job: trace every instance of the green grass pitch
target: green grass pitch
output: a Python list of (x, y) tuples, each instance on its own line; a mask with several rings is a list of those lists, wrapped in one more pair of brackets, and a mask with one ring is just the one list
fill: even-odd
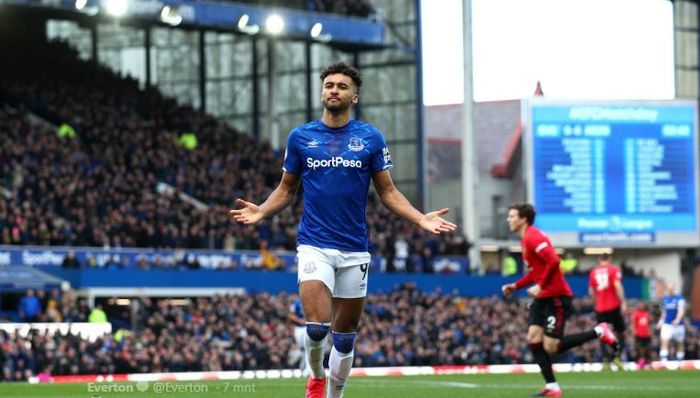
[[(61, 384), (32, 385), (25, 383), (12, 383), (0, 384), (0, 397), (111, 398), (220, 398), (224, 397), (257, 398), (300, 398), (304, 396), (305, 379), (256, 379), (251, 380), (127, 383)], [(344, 394), (344, 398), (427, 398), (480, 397), (489, 398), (527, 397), (544, 385), (540, 374), (518, 374), (488, 375), (475, 375), (424, 376), (404, 377), (361, 377), (351, 378)], [(563, 373), (556, 375), (566, 398), (601, 398), (605, 397), (626, 398), (696, 398), (700, 397), (700, 371), (646, 371), (636, 372)]]

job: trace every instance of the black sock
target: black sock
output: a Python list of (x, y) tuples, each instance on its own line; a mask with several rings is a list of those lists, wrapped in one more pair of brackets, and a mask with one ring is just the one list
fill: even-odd
[(608, 362), (612, 361), (614, 357), (614, 353), (608, 344), (601, 342), (600, 344), (603, 357), (604, 361)]
[(538, 343), (534, 344), (529, 344), (532, 351), (535, 362), (539, 365), (542, 374), (544, 378), (547, 383), (552, 383), (556, 382), (553, 371), (552, 367), (552, 363), (550, 355), (544, 350), (542, 343)]
[(569, 349), (580, 345), (586, 342), (597, 338), (598, 336), (594, 329), (590, 331), (576, 334), (574, 334), (565, 336), (562, 338), (558, 348), (558, 353), (564, 352)]

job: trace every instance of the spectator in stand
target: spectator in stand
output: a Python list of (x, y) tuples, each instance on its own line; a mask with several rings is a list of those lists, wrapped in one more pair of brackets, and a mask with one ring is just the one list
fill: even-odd
[(76, 253), (73, 251), (69, 251), (64, 258), (64, 259), (62, 263), (62, 267), (65, 269), (76, 269), (81, 268), (81, 265), (79, 261), (76, 256)]
[(19, 307), (18, 309), (20, 318), (23, 322), (37, 322), (39, 321), (42, 308), (40, 299), (35, 295), (34, 289), (28, 289), (25, 294), (20, 300)]
[(269, 271), (285, 271), (285, 265), (284, 261), (277, 256), (269, 249), (266, 241), (261, 241), (259, 249), (261, 258), (261, 269)]
[(98, 304), (93, 309), (90, 313), (88, 317), (88, 322), (93, 323), (107, 323), (108, 319), (106, 314), (102, 308), (102, 306)]
[[(138, 333), (134, 333), (113, 324), (114, 333), (90, 343), (76, 336), (35, 332), (26, 337), (0, 332), (0, 358), (5, 357), (2, 376), (7, 380), (24, 380), (29, 376), (45, 373), (55, 375), (86, 373), (100, 374), (159, 371), (238, 370), (298, 367), (300, 358), (294, 343), (294, 326), (286, 318), (296, 296), (281, 293), (275, 296), (265, 293), (246, 296), (218, 296), (194, 299), (183, 305), (168, 299), (144, 299), (137, 314)], [(520, 337), (527, 328), (526, 321), (519, 316), (527, 307), (526, 299), (506, 302), (496, 297), (477, 298), (421, 292), (412, 285), (406, 285), (384, 295), (368, 295), (362, 330), (366, 337), (357, 348), (354, 366), (470, 365), (532, 363), (533, 357)], [(567, 325), (574, 331), (586, 330), (594, 325), (593, 302), (590, 298), (574, 299), (573, 314)], [(61, 308), (67, 322), (86, 322), (89, 309), (84, 301), (75, 301), (75, 292), (69, 290), (63, 293)], [(602, 360), (602, 352), (597, 344), (590, 342), (557, 359), (564, 362), (598, 362)], [(696, 358), (698, 330), (689, 326), (687, 358)], [(658, 346), (658, 335), (651, 334), (651, 346)], [(650, 360), (657, 358), (655, 351), (649, 350)], [(637, 309), (638, 303), (629, 301)]]

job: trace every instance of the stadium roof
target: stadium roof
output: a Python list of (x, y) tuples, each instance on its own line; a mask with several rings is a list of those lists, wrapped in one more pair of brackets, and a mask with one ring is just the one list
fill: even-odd
[[(174, 26), (185, 29), (201, 29), (227, 31), (249, 35), (272, 36), (288, 40), (302, 40), (322, 42), (334, 47), (357, 50), (382, 48), (386, 46), (384, 24), (373, 19), (353, 17), (342, 15), (230, 2), (219, 2), (180, 0), (84, 0), (80, 1), (60, 0), (49, 2), (38, 0), (0, 0), (0, 5), (16, 6), (26, 10), (82, 20), (118, 20), (137, 24)], [(273, 14), (278, 23), (282, 21), (281, 31), (273, 33), (269, 26), (270, 18)]]

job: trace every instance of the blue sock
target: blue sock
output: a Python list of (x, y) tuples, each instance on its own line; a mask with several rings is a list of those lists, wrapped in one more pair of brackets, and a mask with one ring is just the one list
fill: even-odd
[(330, 326), (327, 324), (311, 322), (306, 322), (306, 332), (309, 337), (310, 338), (315, 341), (322, 341), (327, 336)]
[(347, 333), (343, 333), (332, 331), (333, 344), (337, 351), (345, 354), (350, 353), (353, 349), (356, 336), (356, 332)]

